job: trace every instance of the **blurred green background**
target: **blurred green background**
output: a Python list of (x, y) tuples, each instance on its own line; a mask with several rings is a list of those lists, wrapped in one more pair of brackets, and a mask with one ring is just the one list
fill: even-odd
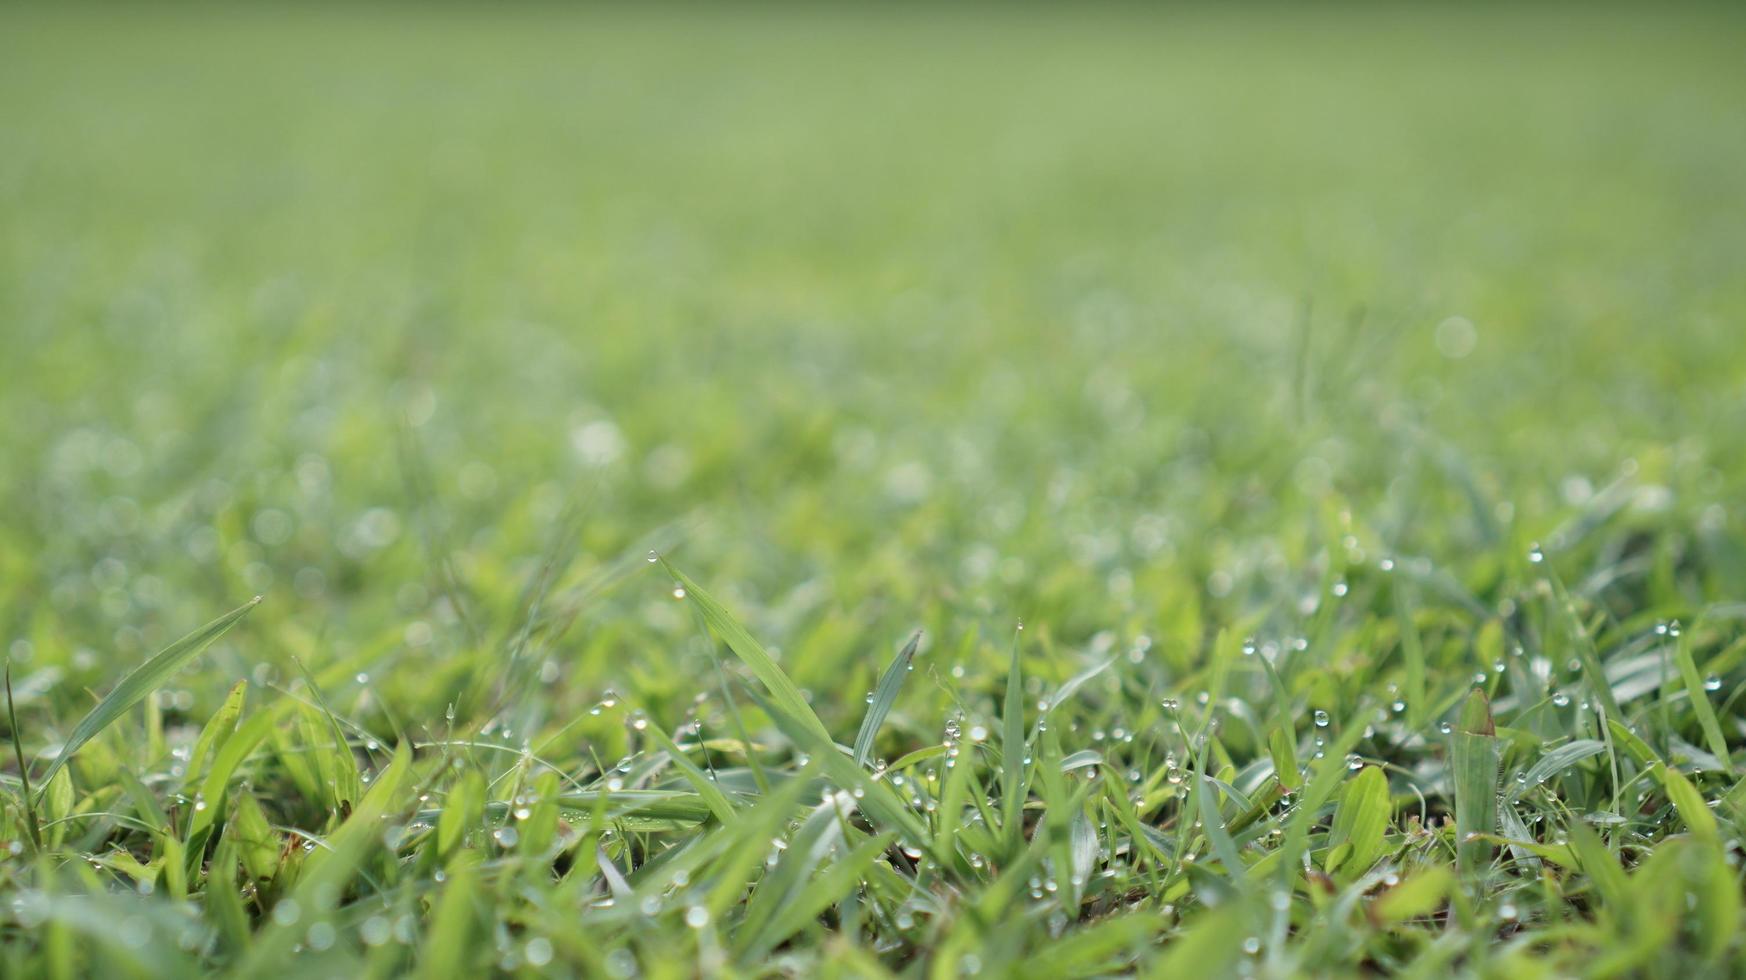
[[(1746, 565), (1738, 512), (1746, 412), (1746, 66), (1739, 8), (1286, 6), (1236, 10), (1100, 7), (406, 8), (321, 6), (10, 9), (0, 15), (0, 621), (27, 709), (73, 704), (165, 641), (259, 592), (269, 600), (169, 701), (198, 715), (239, 675), (288, 677), (290, 658), (361, 657), (404, 723), (431, 722), (497, 659), (548, 684), (550, 712), (574, 712), (614, 686), (658, 703), (688, 700), (706, 663), (691, 622), (641, 555), (656, 546), (745, 616), (839, 727), (853, 723), (878, 664), (912, 627), (927, 627), (930, 673), (949, 686), (942, 650), (1021, 618), (1039, 624), (1042, 675), (1065, 676), (1088, 655), (1150, 645), (1153, 684), (1189, 667), (1216, 626), (1238, 623), (1289, 636), (1328, 576), (1363, 578), (1393, 556), (1450, 601), (1488, 603), (1532, 540), (1547, 539), (1585, 565), (1633, 570), (1597, 588), (1624, 615), (1651, 589), (1695, 603), (1737, 595)], [(507, 652), (548, 566), (539, 642), (523, 664)]]

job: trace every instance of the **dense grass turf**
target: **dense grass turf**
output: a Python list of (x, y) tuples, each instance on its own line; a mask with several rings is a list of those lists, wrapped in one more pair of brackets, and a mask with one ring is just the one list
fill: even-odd
[(1746, 657), (1746, 275), (1746, 21), (1726, 8), (1247, 11), (685, 8), (642, 11), (131, 9), (0, 13), (0, 619), (14, 702), (0, 826), (0, 975), (375, 974), (1079, 976), (1085, 974), (1725, 975), (1739, 970)]

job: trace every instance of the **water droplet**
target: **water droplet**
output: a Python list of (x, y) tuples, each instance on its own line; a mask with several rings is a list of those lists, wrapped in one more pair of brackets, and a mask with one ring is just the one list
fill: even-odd
[(646, 559), (649, 563), (657, 563), (660, 559), (660, 555), (656, 550), (650, 549), (647, 554)]
[(1180, 702), (1177, 698), (1172, 697), (1165, 698), (1160, 702), (1161, 706), (1165, 711), (1174, 712), (1178, 710), (1180, 706)]
[(1557, 707), (1567, 707), (1570, 703), (1570, 699), (1569, 695), (1561, 691), (1553, 694), (1551, 698), (1552, 704)]
[(381, 916), (371, 916), (362, 923), (359, 930), (360, 936), (367, 946), (379, 946), (385, 944), (391, 937), (391, 925), (387, 919)]
[(544, 937), (535, 937), (526, 944), (524, 954), (526, 961), (529, 965), (537, 968), (542, 967), (550, 963), (554, 954), (553, 944)]
[(1324, 710), (1318, 709), (1314, 712), (1313, 721), (1316, 727), (1323, 728), (1328, 727), (1330, 723), (1330, 715)]
[(708, 925), (710, 918), (710, 912), (703, 905), (691, 905), (685, 913), (685, 921), (688, 926), (694, 929), (701, 929)]
[(1444, 721), (1439, 723), (1439, 731), (1443, 734), (1450, 734), (1453, 729), (1451, 723)]
[(1531, 563), (1538, 564), (1543, 563), (1545, 559), (1545, 553), (1539, 544), (1537, 543), (1532, 545), (1528, 553), (1528, 559)]
[(1722, 681), (1720, 677), (1716, 675), (1707, 676), (1703, 682), (1704, 690), (1712, 692), (1720, 690), (1722, 686)]
[(672, 592), (673, 599), (682, 600), (686, 598), (687, 592), (683, 586), (675, 586)]

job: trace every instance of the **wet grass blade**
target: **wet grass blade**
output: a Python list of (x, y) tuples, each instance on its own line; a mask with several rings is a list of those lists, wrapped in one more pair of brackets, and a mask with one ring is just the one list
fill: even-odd
[(938, 851), (937, 845), (921, 821), (902, 800), (885, 780), (876, 780), (855, 764), (846, 752), (830, 738), (791, 716), (776, 704), (754, 697), (785, 735), (807, 753), (818, 759), (830, 781), (839, 787), (861, 793), (856, 803), (879, 827), (898, 831), (912, 845)]
[(1660, 770), (1665, 792), (1694, 837), (1711, 845), (1719, 844), (1719, 829), (1715, 816), (1707, 806), (1704, 798), (1688, 779), (1670, 766), (1665, 766)]
[(829, 864), (780, 909), (752, 951), (753, 960), (761, 958), (764, 953), (817, 919), (825, 910), (841, 901), (855, 889), (866, 871), (885, 851), (895, 836), (885, 833), (864, 840), (846, 855)]
[(1683, 631), (1675, 640), (1674, 658), (1711, 753), (1725, 767), (1732, 770), (1728, 747), (1707, 690), (1694, 662), (1687, 638)]
[(1482, 692), (1474, 691), (1463, 706), (1457, 726), (1451, 737), (1451, 761), (1456, 813), (1456, 837), (1458, 861), (1463, 874), (1473, 874), (1488, 857), (1491, 847), (1486, 838), (1496, 832), (1496, 795), (1499, 764), (1499, 750), (1489, 704)]
[(1527, 791), (1583, 760), (1606, 752), (1606, 743), (1591, 739), (1580, 739), (1565, 744), (1545, 754), (1528, 769), (1509, 792), (1508, 799), (1512, 801), (1518, 799)]
[(1371, 713), (1368, 705), (1362, 705), (1346, 722), (1337, 740), (1330, 743), (1321, 759), (1314, 760), (1311, 765), (1312, 772), (1298, 805), (1294, 810), (1279, 848), (1276, 867), (1288, 885), (1301, 875), (1300, 859), (1308, 845), (1308, 837), (1320, 809), (1330, 799), (1347, 773), (1344, 757), (1362, 738), (1365, 726), (1361, 719)]
[(697, 766), (659, 725), (649, 719), (645, 729), (679, 769), (709, 807), (714, 816), (724, 824), (733, 824), (737, 818), (732, 803), (706, 772)]
[(185, 786), (192, 787), (203, 773), (209, 754), (220, 750), (236, 730), (246, 700), (247, 680), (238, 680), (218, 710), (208, 720), (196, 741), (186, 765)]
[(695, 603), (710, 627), (752, 671), (769, 692), (774, 704), (795, 722), (828, 741), (829, 733), (798, 688), (760, 643), (738, 623), (717, 600), (682, 572), (669, 565), (662, 558), (662, 563), (683, 588), (686, 597)]
[(1025, 744), (1023, 720), (1023, 698), (1020, 639), (1023, 630), (1021, 625), (1014, 633), (1003, 711), (1002, 770), (1002, 824), (1009, 848), (1016, 853), (1022, 835), (1022, 812), (1025, 793)]
[(44, 787), (79, 749), (132, 707), (159, 688), (181, 668), (253, 610), (262, 600), (258, 596), (248, 603), (229, 612), (179, 639), (126, 675), (96, 707), (80, 721), (40, 780)]
[(10, 740), (13, 746), (19, 771), (20, 786), (19, 793), (19, 806), (25, 817), (28, 832), (35, 850), (41, 851), (43, 845), (39, 818), (29, 776), (29, 769), (22, 743), (22, 734), (17, 719), (11, 680), (11, 664), (9, 658), (4, 671), (4, 681), (7, 705)]
[(1362, 874), (1381, 855), (1391, 810), (1388, 784), (1383, 770), (1375, 766), (1366, 766), (1357, 777), (1348, 783), (1335, 813), (1330, 841), (1331, 849), (1326, 868), (1330, 873), (1342, 867), (1351, 875)]
[(865, 766), (869, 760), (877, 732), (889, 712), (910, 669), (922, 633), (918, 630), (909, 640), (885, 671), (874, 693), (855, 741), (853, 757), (856, 765)]

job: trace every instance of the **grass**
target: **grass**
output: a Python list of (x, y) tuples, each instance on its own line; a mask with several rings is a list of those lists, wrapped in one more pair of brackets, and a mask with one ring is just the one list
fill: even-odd
[(0, 13), (0, 637), (9, 673), (0, 818), (0, 975), (1082, 976), (1087, 975), (1735, 976), (1741, 960), (1746, 559), (1739, 432), (1746, 431), (1746, 168), (1740, 14), (1720, 5), (1667, 8), (921, 9), (74, 8)]

